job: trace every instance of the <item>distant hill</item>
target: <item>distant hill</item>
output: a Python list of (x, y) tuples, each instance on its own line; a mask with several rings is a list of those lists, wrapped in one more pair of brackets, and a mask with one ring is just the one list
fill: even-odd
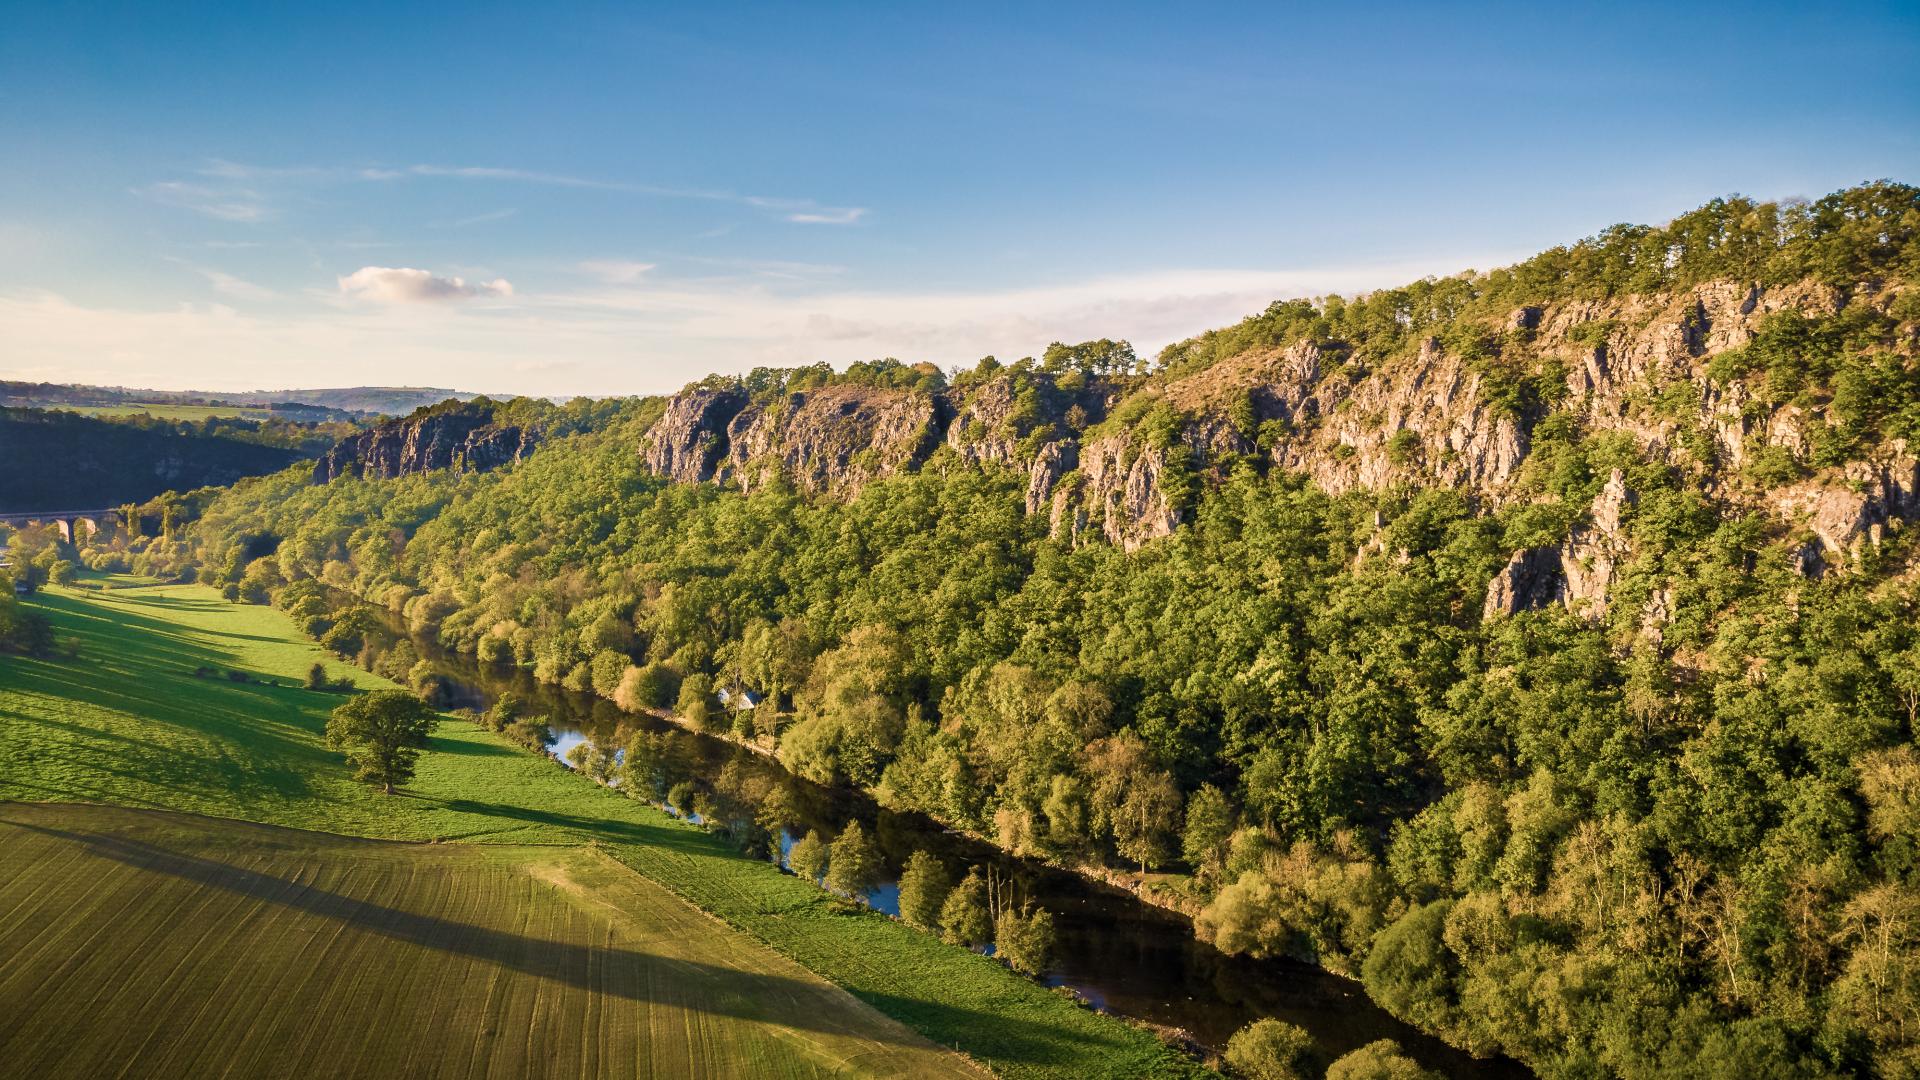
[(329, 409), (368, 414), (402, 415), (421, 407), (451, 399), (469, 400), (479, 395), (447, 388), (370, 386), (237, 392), (179, 391), (85, 385), (0, 381), (0, 406), (52, 408), (130, 406), (135, 405), (260, 407), (295, 403)]
[(0, 490), (0, 512), (101, 508), (146, 500), (164, 492), (230, 484), (241, 478), (275, 472), (312, 455), (299, 448), (269, 445), (225, 435), (195, 434), (163, 424), (151, 426), (26, 409), (0, 409)]

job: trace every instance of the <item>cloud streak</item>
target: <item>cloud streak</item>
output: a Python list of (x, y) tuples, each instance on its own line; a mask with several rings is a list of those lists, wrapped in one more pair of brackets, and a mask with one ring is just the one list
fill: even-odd
[(433, 177), (490, 180), (626, 193), (655, 197), (733, 203), (771, 212), (790, 222), (804, 224), (852, 225), (863, 219), (870, 211), (864, 207), (824, 205), (809, 199), (743, 194), (720, 190), (686, 188), (593, 179), (533, 170), (479, 166), (449, 166), (418, 164), (401, 169), (371, 168), (360, 170), (360, 177), (370, 180), (393, 180), (408, 177)]
[(132, 193), (163, 205), (185, 209), (218, 220), (237, 223), (258, 223), (274, 215), (261, 194), (250, 189), (212, 186), (176, 181), (167, 181), (132, 189)]
[(513, 285), (504, 279), (471, 283), (458, 276), (439, 276), (422, 269), (367, 266), (338, 279), (339, 290), (344, 296), (392, 304), (440, 303), (490, 297), (504, 298), (513, 296)]

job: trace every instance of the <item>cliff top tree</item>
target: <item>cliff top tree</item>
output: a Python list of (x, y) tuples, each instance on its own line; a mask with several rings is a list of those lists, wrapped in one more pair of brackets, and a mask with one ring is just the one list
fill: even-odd
[(396, 786), (411, 780), (420, 750), (425, 748), (437, 717), (427, 705), (412, 694), (398, 690), (374, 690), (334, 709), (326, 727), (327, 748), (344, 753), (355, 771), (355, 779), (380, 784), (385, 794), (393, 794)]

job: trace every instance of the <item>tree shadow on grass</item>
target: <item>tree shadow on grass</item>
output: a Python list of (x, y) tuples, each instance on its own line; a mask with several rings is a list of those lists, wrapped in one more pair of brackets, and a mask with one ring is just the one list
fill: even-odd
[[(471, 957), (593, 993), (832, 1034), (892, 1041), (833, 1005), (827, 996), (840, 992), (822, 984), (629, 949), (546, 940), (374, 903), (215, 859), (109, 833), (77, 831), (0, 818), (1, 823), (80, 846), (95, 857), (328, 919), (415, 946)], [(991, 1030), (996, 1058), (1037, 1063), (1067, 1063), (1075, 1054), (1070, 1042), (1095, 1043), (1080, 1033), (936, 1003), (901, 999), (874, 1002), (890, 1015), (915, 1016), (938, 1030)]]

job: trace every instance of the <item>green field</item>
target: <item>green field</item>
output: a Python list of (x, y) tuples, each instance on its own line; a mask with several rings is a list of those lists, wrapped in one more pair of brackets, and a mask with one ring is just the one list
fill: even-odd
[[(321, 654), (271, 608), (228, 605), (209, 588), (181, 586), (41, 593), (31, 602), (82, 644), (80, 660), (0, 657), (0, 800), (104, 803), (193, 813), (368, 838), (516, 845), (588, 844), (865, 1002), (941, 1046), (958, 1046), (1005, 1076), (1053, 1077), (1177, 1075), (1192, 1068), (1146, 1032), (1097, 1016), (979, 956), (953, 948), (875, 913), (852, 911), (805, 883), (737, 853), (723, 841), (581, 778), (472, 725), (444, 721), (413, 783), (398, 797), (386, 797), (350, 780), (344, 763), (320, 744), (326, 713), (343, 698), (298, 688), (298, 680)], [(367, 687), (380, 684), (375, 677), (329, 660), (331, 668)], [(0, 1014), (20, 1011), (12, 990), (0, 990)], [(247, 672), (254, 681), (236, 684), (223, 676), (229, 669)], [(196, 677), (202, 666), (220, 669), (217, 677)], [(470, 1042), (472, 1030), (448, 1034)]]
[(156, 403), (140, 403), (124, 405), (99, 406), (56, 404), (41, 407), (100, 417), (118, 417), (147, 414), (157, 419), (198, 421), (215, 418), (240, 417), (251, 419), (268, 419), (274, 415), (269, 409), (239, 406), (199, 406)]
[(978, 1071), (781, 956), (715, 921), (593, 848), (394, 844), (158, 812), (71, 805), (0, 804), (0, 957), (0, 997), (9, 1019), (0, 1029), (0, 1057), (12, 1075), (39, 1077), (285, 1075), (448, 1077), (526, 1076), (662, 1077), (975, 1076)]

